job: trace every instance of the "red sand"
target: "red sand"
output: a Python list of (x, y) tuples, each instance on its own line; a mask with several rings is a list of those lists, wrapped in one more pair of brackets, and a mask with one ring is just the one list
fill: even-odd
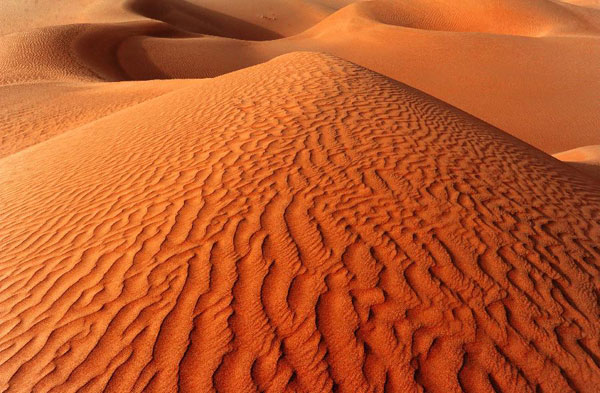
[(563, 3), (544, 0), (376, 2), (263, 0), (251, 6), (245, 1), (129, 1), (119, 6), (106, 1), (66, 1), (62, 15), (43, 0), (33, 10), (9, 0), (0, 9), (4, 23), (0, 43), (0, 392), (211, 392), (596, 392), (600, 382), (600, 177), (588, 169), (598, 161), (597, 145), (549, 156), (545, 154), (600, 143), (599, 12), (592, 1)]

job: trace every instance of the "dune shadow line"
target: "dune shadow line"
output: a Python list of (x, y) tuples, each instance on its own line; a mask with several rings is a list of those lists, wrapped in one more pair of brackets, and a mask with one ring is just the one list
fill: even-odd
[(193, 4), (185, 0), (128, 0), (125, 6), (134, 12), (146, 17), (167, 23), (177, 28), (188, 32), (211, 35), (244, 40), (262, 41), (278, 39), (284, 36), (258, 25), (250, 23), (235, 17), (228, 15)]

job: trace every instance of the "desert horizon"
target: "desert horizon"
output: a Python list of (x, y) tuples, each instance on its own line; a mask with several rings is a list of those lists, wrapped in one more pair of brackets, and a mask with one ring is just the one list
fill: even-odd
[(373, 0), (115, 0), (1, 0), (0, 9), (0, 392), (593, 392), (600, 386), (600, 2), (596, 0)]

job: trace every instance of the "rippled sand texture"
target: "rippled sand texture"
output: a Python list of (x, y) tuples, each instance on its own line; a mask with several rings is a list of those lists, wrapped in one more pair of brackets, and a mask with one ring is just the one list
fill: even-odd
[(545, 0), (392, 1), (358, 2), (339, 0), (241, 1), (66, 0), (58, 9), (51, 0), (0, 0), (0, 121), (0, 392), (495, 392), (596, 392), (600, 383), (600, 81), (600, 7), (592, 0), (571, 0), (569, 4)]
[(598, 354), (599, 321), (600, 187), (563, 164), (476, 119), (426, 95), (347, 62), (320, 54), (291, 54), (259, 66), (176, 90), (106, 117), (0, 161), (2, 240), (0, 386), (7, 391), (212, 391), (230, 392), (251, 391), (495, 391), (592, 392), (600, 381)]

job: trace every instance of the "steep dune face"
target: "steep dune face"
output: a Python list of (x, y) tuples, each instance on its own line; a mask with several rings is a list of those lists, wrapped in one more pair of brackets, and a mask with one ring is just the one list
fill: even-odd
[[(210, 10), (219, 14), (228, 16), (265, 29), (287, 37), (300, 33), (325, 18), (332, 13), (356, 1), (357, 0), (256, 0), (252, 1), (242, 0), (185, 0), (185, 7), (189, 7), (193, 16), (197, 11)], [(133, 2), (146, 6), (156, 4), (163, 7), (165, 3), (180, 6), (183, 1), (179, 0), (157, 1), (159, 0), (133, 0)], [(205, 19), (196, 25), (191, 26), (192, 30), (204, 23)], [(189, 14), (186, 12), (182, 19), (187, 19)], [(163, 19), (164, 14), (158, 16)]]
[(11, 392), (50, 391), (166, 392), (317, 391), (466, 392), (496, 391), (593, 392), (600, 382), (599, 338), (600, 187), (559, 161), (454, 108), (406, 86), (342, 60), (320, 54), (296, 53), (216, 79), (188, 82), (163, 95), (112, 114), (0, 160), (0, 390)]
[[(221, 33), (231, 34), (230, 29), (240, 31), (240, 27), (254, 26), (253, 30), (243, 29), (256, 37), (255, 33), (261, 30), (265, 33), (273, 32), (281, 36), (288, 36), (300, 33), (339, 9), (354, 2), (354, 0), (255, 0), (251, 2), (244, 0), (106, 0), (62, 0), (59, 6), (55, 0), (3, 0), (0, 4), (0, 35), (40, 28), (71, 24), (101, 22), (114, 23), (144, 20), (148, 17), (153, 19), (164, 20), (175, 25), (195, 31), (200, 28), (219, 27), (220, 22), (228, 22), (223, 27), (229, 27), (224, 30), (217, 30)], [(244, 39), (252, 39), (250, 35)]]
[(252, 24), (225, 14), (199, 6), (184, 0), (172, 0), (168, 1), (154, 0), (130, 0), (127, 4), (129, 8), (138, 13), (153, 19), (160, 20), (183, 30), (201, 34), (258, 41), (265, 40), (271, 40), (283, 37), (273, 31), (269, 30), (257, 25)]

